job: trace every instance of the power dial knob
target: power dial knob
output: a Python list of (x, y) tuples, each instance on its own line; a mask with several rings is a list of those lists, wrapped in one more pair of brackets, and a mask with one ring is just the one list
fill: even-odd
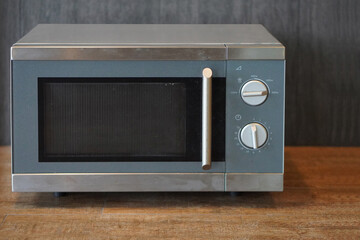
[(239, 131), (239, 138), (242, 143), (247, 147), (250, 148), (255, 149), (259, 148), (264, 145), (267, 139), (268, 135), (266, 128), (262, 125), (258, 123), (252, 123), (248, 124), (243, 128)]
[(253, 106), (259, 105), (266, 101), (268, 94), (268, 90), (265, 84), (262, 82), (258, 80), (251, 80), (246, 83), (245, 83), (241, 89), (241, 96), (245, 103), (246, 103)]

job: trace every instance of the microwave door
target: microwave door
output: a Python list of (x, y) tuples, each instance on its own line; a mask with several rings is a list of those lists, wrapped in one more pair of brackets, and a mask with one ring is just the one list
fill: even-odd
[[(14, 167), (16, 172), (98, 173), (223, 173), (225, 168), (225, 102), (226, 82), (223, 61), (127, 62), (49, 62), (14, 63), (14, 69), (21, 69), (22, 75), (15, 74), (14, 105), (18, 106), (25, 101), (29, 103), (26, 107), (18, 109), (14, 114), (14, 132), (18, 147), (14, 155), (18, 159)], [(30, 121), (32, 128), (27, 128)], [(140, 65), (143, 70), (138, 71)]]

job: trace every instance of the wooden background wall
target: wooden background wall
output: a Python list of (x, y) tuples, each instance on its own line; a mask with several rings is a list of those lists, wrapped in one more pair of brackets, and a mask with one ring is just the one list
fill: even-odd
[(360, 0), (228, 0), (224, 1), (214, 0), (107, 0), (63, 0), (59, 1), (47, 0), (0, 0), (0, 144), (9, 144), (9, 46), (39, 23), (262, 23), (287, 47), (286, 118), (286, 145), (360, 145)]

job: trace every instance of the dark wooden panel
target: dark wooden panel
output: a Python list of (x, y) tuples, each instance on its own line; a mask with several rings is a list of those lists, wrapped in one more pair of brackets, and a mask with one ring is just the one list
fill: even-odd
[(199, 23), (199, 18), (198, 14), (199, 8), (199, 0), (185, 0), (181, 1), (175, 0), (161, 0), (160, 5), (158, 23), (176, 24), (180, 24)]
[(106, 0), (102, 1), (92, 0), (69, 0), (57, 1), (45, 0), (37, 1), (31, 0), (21, 1), (21, 30), (22, 34), (25, 34), (38, 24), (41, 23), (80, 23), (84, 24), (99, 23), (132, 23), (136, 24), (145, 23), (158, 23), (159, 21), (160, 2), (157, 0), (141, 0), (131, 1), (123, 0), (119, 1), (115, 0)]
[(231, 0), (227, 1), (207, 0), (133, 0), (106, 0), (102, 1), (92, 0), (65, 0), (61, 1), (41, 0), (20, 0), (16, 1), (4, 0), (0, 2), (1, 19), (0, 29), (8, 34), (0, 39), (1, 74), (0, 91), (2, 103), (0, 107), (0, 144), (9, 144), (8, 78), (9, 70), (8, 62), (9, 46), (20, 36), (26, 33), (39, 23), (262, 23), (287, 47), (286, 130), (286, 145), (360, 145), (360, 139), (356, 137), (360, 132), (359, 121), (360, 123), (360, 98), (358, 93), (360, 89), (360, 50), (360, 16), (360, 2), (356, 0), (331, 0), (327, 1), (307, 0)]
[(297, 120), (288, 124), (297, 124), (293, 126), (287, 125), (292, 134), (288, 139), (288, 144), (345, 145), (360, 145), (360, 99), (360, 16), (360, 2), (356, 0), (334, 0), (330, 1), (302, 0), (300, 9), (299, 48), (299, 55), (291, 57), (300, 59), (300, 63), (296, 72), (296, 81), (292, 84), (296, 85), (296, 91), (287, 93), (296, 96), (297, 101), (291, 104), (288, 115), (296, 116)]
[(0, 145), (10, 143), (10, 104), (10, 90), (9, 92), (10, 84), (9, 78), (10, 70), (10, 47), (14, 42), (18, 40), (20, 36), (19, 20), (19, 0), (7, 1), (0, 1), (0, 29), (1, 33), (0, 42)]

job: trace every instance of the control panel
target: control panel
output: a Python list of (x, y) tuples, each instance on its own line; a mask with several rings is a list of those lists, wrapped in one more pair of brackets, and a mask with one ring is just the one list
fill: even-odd
[(284, 130), (284, 108), (285, 62), (281, 60), (250, 60), (246, 61), (227, 61), (227, 67), (226, 90), (226, 172), (231, 173), (279, 173), (283, 172)]

